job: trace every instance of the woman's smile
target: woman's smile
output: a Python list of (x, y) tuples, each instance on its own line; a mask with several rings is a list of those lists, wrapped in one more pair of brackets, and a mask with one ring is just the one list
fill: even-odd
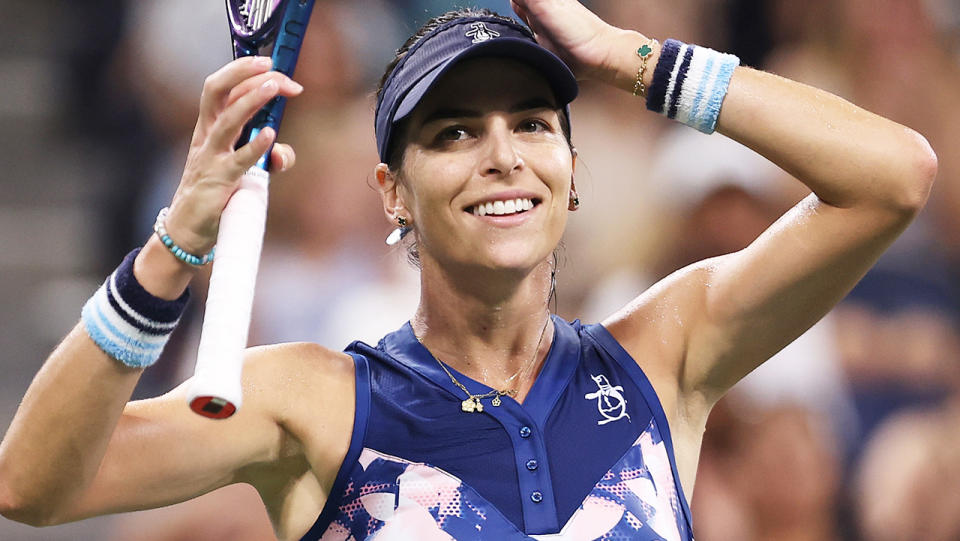
[(573, 156), (562, 127), (555, 98), (547, 81), (535, 70), (522, 63), (487, 58), (465, 61), (442, 78), (415, 110), (407, 127), (409, 139), (400, 173), (404, 205), (411, 212), (421, 255), (496, 267), (533, 268), (554, 250), (566, 225), (568, 195), (572, 176)]

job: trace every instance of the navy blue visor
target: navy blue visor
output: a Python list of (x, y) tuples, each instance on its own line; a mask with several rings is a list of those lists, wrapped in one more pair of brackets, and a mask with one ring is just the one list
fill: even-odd
[(552, 88), (559, 107), (566, 107), (578, 95), (578, 86), (574, 75), (561, 59), (538, 44), (521, 24), (490, 17), (464, 17), (443, 24), (419, 40), (400, 61), (388, 77), (377, 102), (375, 126), (379, 157), (382, 162), (388, 162), (393, 133), (397, 124), (411, 113), (442, 75), (462, 60), (480, 57), (503, 57), (523, 62), (540, 71)]

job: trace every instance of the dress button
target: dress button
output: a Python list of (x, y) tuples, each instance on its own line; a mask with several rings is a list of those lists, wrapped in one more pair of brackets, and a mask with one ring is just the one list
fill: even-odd
[(541, 492), (539, 491), (533, 491), (530, 496), (531, 500), (535, 503), (539, 503), (543, 500), (543, 496)]
[(522, 438), (529, 438), (532, 433), (532, 429), (528, 426), (524, 426), (520, 428), (519, 433)]
[(538, 468), (538, 464), (537, 460), (533, 459), (526, 461), (526, 468), (531, 471), (533, 471), (537, 469)]

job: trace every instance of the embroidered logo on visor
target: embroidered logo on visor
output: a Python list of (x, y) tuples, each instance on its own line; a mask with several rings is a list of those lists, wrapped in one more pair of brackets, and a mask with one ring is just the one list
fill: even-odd
[(475, 22), (470, 25), (470, 29), (466, 32), (465, 36), (473, 38), (472, 43), (480, 43), (500, 36), (500, 33), (493, 30), (488, 29), (483, 22)]
[(604, 425), (625, 418), (629, 421), (630, 417), (626, 412), (626, 401), (623, 395), (623, 386), (612, 386), (605, 375), (593, 376), (591, 373), (591, 377), (598, 386), (598, 391), (593, 393), (586, 394), (584, 398), (588, 400), (597, 400), (597, 407), (599, 412), (603, 418), (597, 421), (597, 425)]

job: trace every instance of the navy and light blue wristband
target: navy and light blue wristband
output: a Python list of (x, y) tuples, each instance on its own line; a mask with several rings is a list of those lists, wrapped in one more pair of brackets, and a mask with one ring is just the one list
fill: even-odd
[(647, 108), (708, 134), (715, 130), (721, 107), (734, 71), (741, 62), (737, 56), (669, 39), (663, 43), (658, 62), (654, 71), (653, 80), (647, 93)]
[(89, 336), (104, 352), (128, 366), (138, 368), (150, 366), (157, 361), (170, 335), (176, 327), (189, 299), (189, 290), (173, 301), (154, 297), (138, 283), (133, 272), (134, 261), (140, 250), (139, 248), (130, 253), (82, 308), (82, 320)]

